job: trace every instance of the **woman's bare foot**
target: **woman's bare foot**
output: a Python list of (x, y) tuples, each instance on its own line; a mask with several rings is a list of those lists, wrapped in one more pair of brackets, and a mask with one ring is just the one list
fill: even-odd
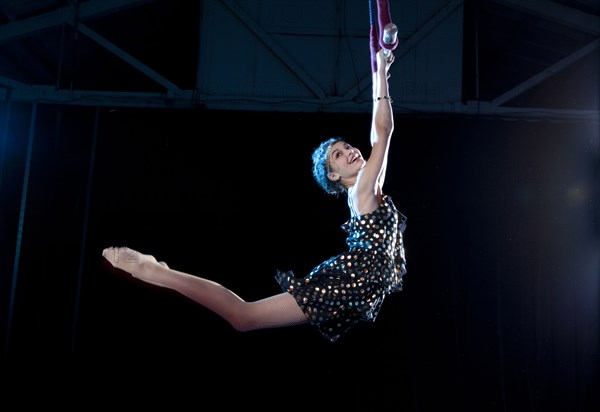
[(144, 280), (148, 280), (148, 277), (151, 276), (152, 270), (156, 265), (161, 265), (168, 268), (165, 262), (159, 262), (151, 255), (143, 254), (137, 251), (127, 247), (108, 247), (103, 250), (102, 255), (113, 267), (120, 269), (128, 273), (137, 278)]

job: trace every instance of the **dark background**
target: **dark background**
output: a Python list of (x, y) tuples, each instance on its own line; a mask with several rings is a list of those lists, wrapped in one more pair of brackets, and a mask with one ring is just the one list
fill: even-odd
[[(126, 245), (166, 261), (171, 267), (219, 282), (250, 302), (281, 292), (274, 278), (278, 269), (305, 275), (317, 264), (346, 248), (342, 225), (349, 217), (345, 199), (326, 196), (312, 180), (310, 153), (324, 139), (337, 134), (369, 153), (370, 97), (358, 94), (338, 105), (347, 80), (367, 73), (367, 1), (125, 0), (1, 0), (0, 5), (0, 334), (2, 349), (0, 396), (3, 410), (30, 409), (296, 410), (438, 412), (591, 412), (600, 410), (600, 165), (598, 4), (590, 0), (517, 1), (507, 0), (391, 2), (402, 40), (414, 43), (404, 51), (415, 58), (391, 67), (396, 122), (385, 189), (408, 220), (405, 235), (407, 266), (404, 291), (387, 297), (376, 323), (358, 325), (333, 345), (308, 325), (238, 333), (217, 316), (172, 291), (148, 285), (110, 269), (100, 255), (104, 247)], [(296, 84), (299, 67), (324, 95), (288, 95), (287, 81)], [(444, 100), (443, 92), (449, 80), (460, 80), (460, 97)], [(432, 62), (454, 61), (460, 52), (462, 65), (442, 70)], [(411, 83), (401, 70), (422, 68)], [(158, 73), (182, 89), (184, 94), (156, 79)], [(463, 44), (444, 41), (460, 34)], [(340, 107), (361, 113), (332, 113)], [(231, 36), (240, 42), (229, 49)], [(311, 112), (290, 112), (290, 106)]]
[[(204, 410), (236, 407), (368, 410), (434, 411), (449, 407), (462, 411), (592, 411), (598, 404), (598, 124), (590, 121), (534, 121), (443, 116), (397, 116), (385, 189), (408, 219), (405, 240), (408, 268), (404, 292), (389, 296), (375, 324), (361, 324), (332, 345), (309, 326), (238, 333), (215, 315), (171, 291), (144, 284), (108, 268), (101, 257), (103, 247), (125, 244), (169, 263), (171, 267), (217, 281), (250, 301), (280, 292), (274, 278), (277, 269), (292, 270), (299, 276), (346, 246), (340, 225), (349, 217), (345, 200), (324, 195), (311, 179), (309, 154), (323, 138), (341, 134), (368, 154), (369, 114), (299, 114), (176, 110), (64, 108), (12, 104), (4, 106), (1, 180), (2, 212), (2, 311), (5, 371), (11, 385), (31, 394), (20, 401), (55, 400), (58, 405), (83, 405), (77, 395), (95, 405), (192, 407)], [(35, 130), (28, 136), (31, 117), (35, 115)]]

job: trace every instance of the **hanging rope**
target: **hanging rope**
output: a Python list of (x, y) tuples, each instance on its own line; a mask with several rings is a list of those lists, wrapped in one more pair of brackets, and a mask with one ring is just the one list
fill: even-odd
[(376, 55), (382, 47), (391, 53), (398, 45), (397, 33), (398, 31), (397, 26), (393, 23), (391, 18), (389, 0), (369, 0), (370, 26), (370, 41), (371, 63), (372, 70), (374, 73), (377, 69)]

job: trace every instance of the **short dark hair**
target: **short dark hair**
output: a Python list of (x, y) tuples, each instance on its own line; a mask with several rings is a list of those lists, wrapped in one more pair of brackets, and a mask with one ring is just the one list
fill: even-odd
[(329, 179), (328, 174), (332, 171), (329, 162), (329, 155), (331, 147), (334, 144), (341, 141), (346, 141), (340, 137), (331, 137), (324, 141), (313, 151), (312, 155), (313, 169), (312, 167), (313, 176), (318, 185), (328, 194), (336, 196), (347, 191), (346, 187), (338, 180), (336, 181)]

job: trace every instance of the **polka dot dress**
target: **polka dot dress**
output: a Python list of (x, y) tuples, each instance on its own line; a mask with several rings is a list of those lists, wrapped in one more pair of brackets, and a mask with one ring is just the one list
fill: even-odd
[(342, 229), (348, 233), (347, 242), (348, 250), (323, 262), (316, 267), (304, 278), (296, 278), (292, 271), (278, 271), (276, 278), (282, 289), (292, 295), (304, 312), (310, 324), (316, 327), (327, 339), (334, 342), (360, 320), (374, 322), (386, 295), (402, 290), (402, 278), (406, 271), (406, 263), (402, 237), (406, 226), (406, 217), (399, 212), (388, 195), (383, 195), (381, 206), (373, 212), (352, 218), (342, 225)]

